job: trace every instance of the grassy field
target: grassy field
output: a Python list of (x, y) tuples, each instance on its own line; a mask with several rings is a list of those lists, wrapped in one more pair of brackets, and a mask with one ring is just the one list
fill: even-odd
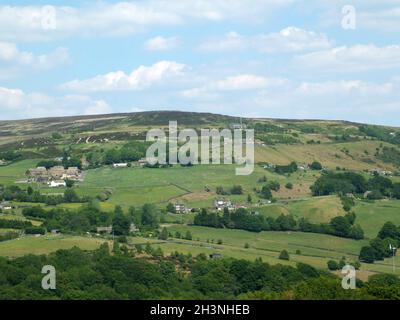
[[(384, 163), (372, 156), (381, 143), (378, 141), (357, 141), (358, 142), (335, 143), (325, 143), (314, 145), (290, 145), (268, 146), (257, 146), (255, 149), (256, 162), (266, 162), (278, 164), (286, 164), (290, 161), (296, 161), (302, 163), (310, 163), (315, 160), (320, 161), (326, 168), (334, 169), (338, 166), (353, 170), (373, 169), (382, 167), (393, 171), (393, 166), (387, 163)], [(346, 148), (349, 152), (347, 154), (343, 152)], [(383, 145), (389, 145), (384, 142)], [(367, 151), (368, 155), (364, 152)]]
[(58, 236), (48, 235), (50, 236), (32, 237), (28, 236), (8, 241), (0, 242), (0, 256), (17, 257), (29, 254), (47, 254), (55, 251), (59, 249), (68, 249), (76, 246), (84, 250), (93, 250), (99, 247), (106, 240), (95, 238), (62, 235)]
[[(106, 189), (113, 190), (113, 195), (110, 202), (114, 204), (121, 204), (125, 206), (137, 206), (149, 202), (165, 205), (169, 201), (182, 202), (194, 207), (211, 207), (216, 196), (215, 191), (216, 187), (221, 186), (228, 191), (234, 185), (241, 185), (244, 190), (243, 195), (233, 195), (229, 198), (235, 202), (246, 203), (247, 194), (251, 194), (256, 202), (258, 198), (254, 192), (253, 187), (261, 188), (263, 184), (257, 182), (259, 178), (265, 175), (268, 180), (277, 180), (281, 185), (282, 190), (274, 195), (278, 197), (287, 197), (289, 193), (284, 186), (287, 182), (292, 182), (294, 186), (292, 197), (303, 197), (310, 194), (309, 187), (315, 178), (313, 173), (297, 173), (288, 177), (272, 173), (256, 165), (254, 171), (250, 176), (235, 176), (235, 165), (211, 165), (203, 166), (199, 165), (187, 168), (177, 166), (159, 169), (135, 168), (114, 169), (109, 167), (105, 167), (88, 171), (84, 182), (77, 187), (79, 193), (94, 196)], [(210, 188), (211, 192), (204, 191), (206, 187)]]
[(17, 179), (26, 178), (25, 173), (29, 168), (31, 168), (36, 167), (37, 163), (41, 160), (39, 159), (31, 159), (29, 160), (25, 160), (16, 162), (6, 166), (0, 166), (0, 183), (3, 184), (14, 184)]
[[(193, 241), (177, 239), (172, 239), (158, 244), (167, 254), (174, 251), (198, 253), (202, 252), (208, 254), (216, 252), (222, 253), (222, 256), (253, 260), (260, 257), (266, 262), (275, 263), (284, 263), (286, 262), (278, 259), (279, 253), (284, 249), (288, 251), (290, 255), (290, 264), (298, 262), (308, 263), (319, 268), (326, 269), (328, 260), (332, 259), (337, 261), (344, 257), (350, 262), (357, 260), (361, 247), (367, 244), (369, 240), (355, 240), (336, 237), (328, 235), (294, 232), (268, 232), (254, 233), (241, 230), (218, 229), (203, 227), (192, 226), (170, 225), (167, 229), (173, 234), (177, 231), (184, 235), (188, 230), (192, 233)], [(364, 276), (371, 273), (382, 272), (392, 273), (392, 259), (387, 259), (384, 261), (380, 261), (373, 264), (362, 264), (360, 276)], [(400, 257), (396, 256), (396, 263), (400, 263)], [(245, 243), (249, 243), (249, 248), (245, 249)], [(217, 244), (219, 239), (222, 240), (222, 244)], [(396, 272), (400, 275), (400, 269)]]
[(366, 237), (373, 238), (377, 236), (377, 234), (382, 227), (385, 222), (390, 221), (397, 225), (400, 225), (400, 200), (384, 200), (380, 201), (372, 202), (374, 203), (358, 201), (354, 211), (356, 212), (357, 218), (356, 222), (360, 224), (364, 231)]

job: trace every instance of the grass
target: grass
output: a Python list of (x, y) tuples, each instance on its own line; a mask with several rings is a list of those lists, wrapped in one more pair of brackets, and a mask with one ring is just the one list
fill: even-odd
[(84, 250), (93, 250), (98, 248), (105, 240), (94, 238), (62, 235), (58, 236), (51, 235), (47, 236), (38, 237), (28, 236), (8, 241), (0, 242), (0, 256), (17, 257), (29, 254), (48, 254), (60, 249), (69, 249), (76, 246)]
[[(328, 235), (294, 232), (268, 232), (254, 233), (241, 230), (219, 229), (194, 226), (169, 225), (168, 230), (173, 234), (177, 231), (184, 235), (189, 229), (193, 237), (193, 241), (178, 239), (169, 239), (168, 241), (158, 244), (166, 253), (176, 251), (195, 254), (202, 252), (208, 254), (215, 252), (223, 253), (223, 256), (236, 258), (253, 260), (260, 257), (266, 262), (273, 263), (283, 263), (278, 258), (280, 252), (285, 249), (290, 253), (290, 264), (301, 262), (310, 264), (318, 268), (327, 269), (327, 261), (332, 259), (337, 261), (344, 257), (350, 262), (357, 260), (361, 247), (368, 244), (368, 240), (355, 240), (336, 237)], [(392, 259), (387, 259), (384, 261), (380, 261), (373, 264), (363, 264), (360, 273), (365, 274), (380, 272), (392, 273)], [(244, 248), (245, 243), (249, 243), (249, 249)], [(400, 264), (400, 257), (396, 256), (396, 261)], [(218, 239), (222, 239), (222, 244), (217, 244)], [(400, 270), (396, 272), (400, 274)]]
[(356, 223), (360, 224), (364, 231), (366, 237), (371, 238), (375, 238), (385, 222), (390, 221), (396, 225), (400, 225), (400, 200), (381, 200), (383, 201), (368, 202), (358, 201), (354, 211), (356, 212), (357, 218)]
[(22, 178), (26, 178), (25, 173), (29, 168), (31, 168), (36, 167), (37, 163), (41, 160), (39, 159), (32, 159), (28, 160), (25, 160), (16, 162), (6, 166), (0, 166), (0, 183), (3, 184), (12, 184), (18, 179)]

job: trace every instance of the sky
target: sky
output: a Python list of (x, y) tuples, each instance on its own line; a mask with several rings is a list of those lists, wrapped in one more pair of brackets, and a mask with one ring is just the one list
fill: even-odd
[(83, 1), (0, 1), (0, 120), (29, 118), (158, 110), (174, 110), (215, 113), (238, 116), (296, 119), (331, 119), (400, 126), (400, 0), (189, 0)]

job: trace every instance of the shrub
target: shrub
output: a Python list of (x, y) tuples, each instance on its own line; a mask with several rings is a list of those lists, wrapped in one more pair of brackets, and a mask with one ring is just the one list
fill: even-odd
[(289, 254), (286, 250), (282, 250), (279, 256), (279, 259), (284, 260), (288, 260), (290, 259)]

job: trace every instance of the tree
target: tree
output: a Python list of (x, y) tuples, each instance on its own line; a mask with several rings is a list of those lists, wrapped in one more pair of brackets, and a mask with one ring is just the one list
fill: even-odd
[(331, 220), (330, 224), (333, 229), (334, 234), (338, 236), (345, 237), (349, 236), (351, 225), (348, 220), (344, 217), (340, 216), (336, 217), (335, 217)]
[(392, 222), (386, 222), (381, 229), (378, 234), (378, 236), (380, 239), (391, 238), (397, 239), (399, 238), (399, 234), (398, 229)]
[(67, 203), (75, 203), (80, 201), (79, 197), (78, 196), (75, 191), (75, 190), (69, 188), (65, 190), (64, 195), (64, 201)]
[(272, 193), (270, 187), (268, 185), (264, 185), (261, 190), (260, 194), (260, 198), (261, 197), (265, 199), (271, 200), (272, 198)]
[(322, 164), (320, 162), (316, 161), (312, 162), (310, 165), (310, 169), (313, 170), (322, 170)]
[(359, 259), (362, 262), (369, 263), (373, 263), (375, 259), (374, 249), (370, 246), (366, 246), (362, 247), (360, 252)]
[(145, 204), (142, 208), (141, 222), (142, 226), (143, 226), (151, 228), (158, 228), (158, 216), (156, 207), (152, 204)]
[(274, 191), (276, 191), (276, 192), (280, 190), (280, 183), (276, 181), (270, 181), (268, 184), (269, 188)]
[(34, 194), (33, 193), (33, 188), (30, 186), (28, 186), (27, 190), (27, 194), (30, 195)]
[(188, 230), (185, 235), (185, 239), (188, 240), (192, 240), (192, 235), (190, 231)]
[(113, 231), (115, 235), (127, 235), (129, 234), (130, 226), (130, 222), (128, 218), (122, 211), (121, 207), (117, 206), (114, 213), (114, 216), (112, 221)]
[(168, 230), (164, 227), (159, 235), (159, 239), (162, 240), (167, 240), (168, 238)]
[(176, 209), (174, 205), (172, 203), (168, 203), (167, 207), (166, 208), (167, 212), (174, 213), (176, 213)]
[(65, 179), (66, 187), (70, 188), (74, 186), (73, 185), (76, 183), (74, 182), (76, 181), (72, 180), (67, 179), (66, 181)]
[(338, 270), (339, 268), (339, 266), (337, 262), (333, 260), (329, 260), (327, 263), (328, 269), (332, 271)]
[(351, 228), (349, 233), (349, 237), (353, 239), (360, 240), (364, 238), (364, 232), (361, 227), (361, 226), (357, 224)]
[(285, 186), (286, 188), (291, 190), (292, 188), (293, 190), (293, 184), (290, 182), (288, 182)]
[(247, 197), (247, 201), (248, 203), (252, 203), (252, 198), (250, 194), (248, 194)]
[(239, 195), (243, 194), (243, 190), (242, 186), (238, 185), (236, 185), (232, 187), (230, 191), (231, 193), (232, 194)]
[(289, 254), (287, 251), (288, 250), (282, 250), (279, 256), (279, 259), (284, 260), (288, 260), (290, 259)]

